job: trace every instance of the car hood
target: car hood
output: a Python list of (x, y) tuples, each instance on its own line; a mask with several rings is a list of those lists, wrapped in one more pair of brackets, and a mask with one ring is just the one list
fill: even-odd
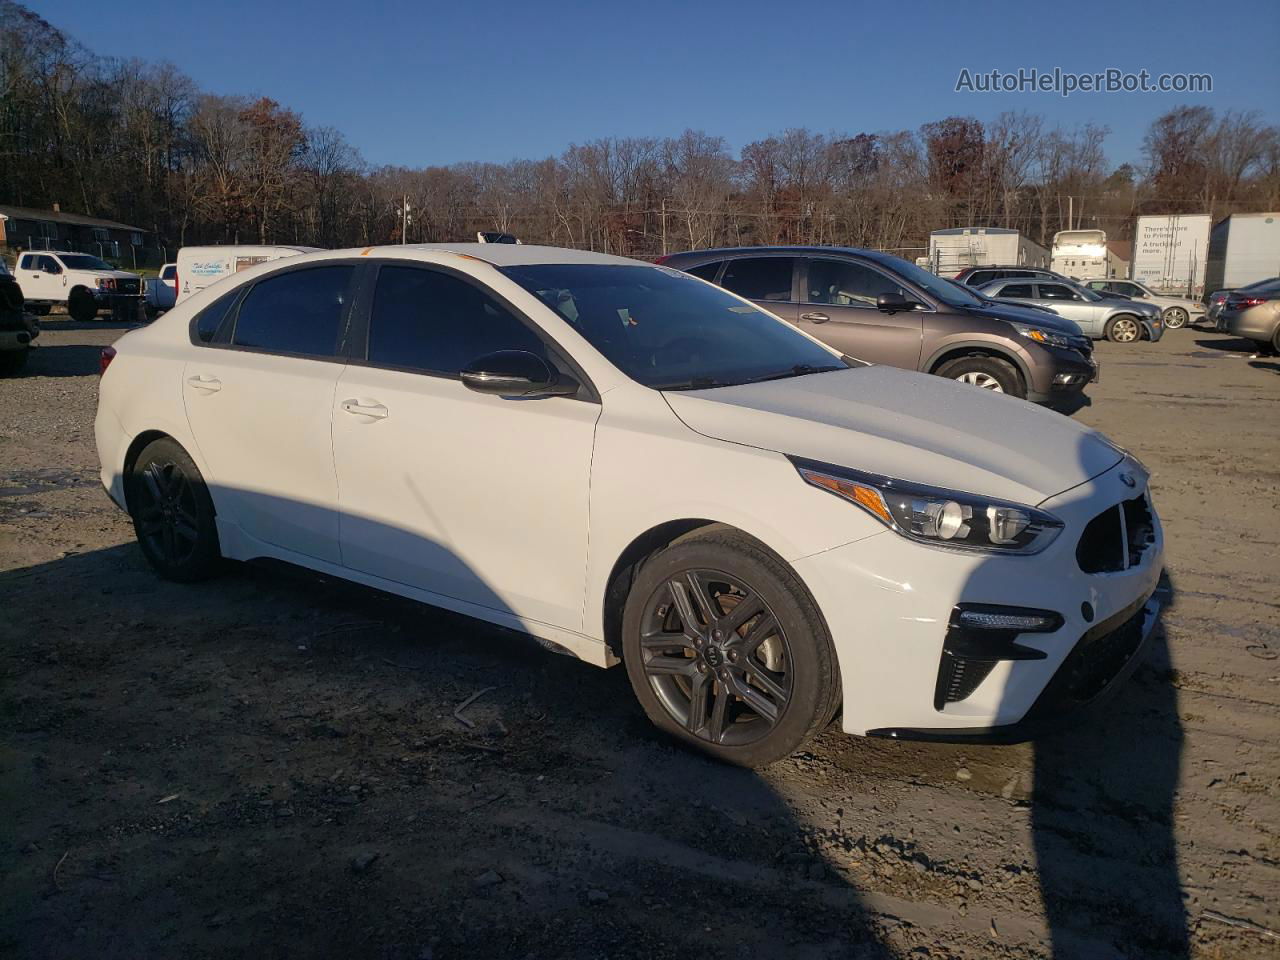
[(866, 367), (721, 388), (663, 393), (674, 412), (688, 427), (705, 436), (920, 483), (1034, 505), (1103, 473), (1122, 460), (1122, 453), (1099, 433), (1062, 415), (1030, 403), (938, 377), (881, 366)]
[(1081, 329), (1074, 321), (1043, 309), (1034, 309), (1018, 304), (1002, 301), (966, 309), (973, 315), (1027, 324), (1033, 324), (1046, 329), (1074, 336), (1083, 336)]

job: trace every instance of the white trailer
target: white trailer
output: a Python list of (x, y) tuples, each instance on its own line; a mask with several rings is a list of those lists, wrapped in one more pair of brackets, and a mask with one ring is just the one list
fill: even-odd
[(1053, 240), (1051, 270), (1079, 280), (1123, 278), (1128, 276), (1128, 263), (1109, 249), (1105, 231), (1098, 229), (1076, 229), (1056, 232)]
[(1204, 292), (1205, 274), (1211, 219), (1208, 214), (1141, 215), (1136, 220), (1130, 278), (1156, 291), (1198, 299)]
[(1210, 293), (1220, 290), (1235, 289), (1263, 279), (1280, 276), (1280, 212), (1230, 215), (1215, 225), (1210, 232), (1206, 266), (1205, 291)]
[(1049, 251), (1013, 229), (989, 227), (962, 227), (934, 231), (930, 234), (928, 265), (939, 275), (950, 277), (971, 266), (1019, 266), (1047, 268), (1050, 260)]

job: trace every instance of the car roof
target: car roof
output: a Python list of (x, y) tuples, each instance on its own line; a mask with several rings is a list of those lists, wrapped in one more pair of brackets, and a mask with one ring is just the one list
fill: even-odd
[(607, 254), (550, 246), (527, 244), (489, 244), (473, 243), (439, 243), (377, 246), (344, 251), (332, 251), (339, 256), (393, 257), (412, 258), (415, 253), (450, 253), (482, 261), (498, 267), (558, 264), (588, 264), (650, 266), (643, 261)]

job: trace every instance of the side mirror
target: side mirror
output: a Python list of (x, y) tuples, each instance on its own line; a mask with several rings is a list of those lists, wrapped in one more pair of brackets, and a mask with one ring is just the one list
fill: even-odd
[(472, 361), (461, 371), (460, 378), (466, 387), (479, 393), (511, 398), (570, 396), (577, 394), (580, 385), (572, 378), (559, 374), (542, 358), (528, 351), (504, 350), (487, 354)]
[(877, 308), (881, 311), (890, 313), (915, 310), (916, 302), (907, 298), (899, 292), (880, 294), (877, 299)]

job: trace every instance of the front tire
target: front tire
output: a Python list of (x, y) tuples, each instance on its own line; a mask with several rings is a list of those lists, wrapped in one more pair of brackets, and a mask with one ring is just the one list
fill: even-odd
[(748, 767), (762, 766), (790, 755), (831, 721), (841, 701), (838, 669), (828, 630), (811, 596), (789, 568), (757, 542), (736, 531), (717, 525), (690, 533), (649, 557), (640, 567), (626, 601), (623, 619), (623, 654), (632, 687), (649, 720), (668, 734), (721, 760)]
[(139, 544), (150, 565), (164, 578), (180, 582), (192, 582), (208, 578), (217, 572), (220, 562), (220, 551), (212, 502), (200, 472), (185, 450), (175, 441), (167, 437), (153, 441), (144, 448), (125, 476), (126, 498)]
[(1105, 332), (1107, 339), (1113, 342), (1127, 343), (1138, 341), (1142, 336), (1142, 329), (1137, 319), (1128, 315), (1119, 315), (1112, 318), (1107, 324)]
[(68, 300), (67, 309), (71, 318), (79, 322), (87, 322), (92, 320), (97, 316), (98, 308), (94, 295), (83, 289), (73, 290)]
[(1163, 313), (1163, 320), (1167, 329), (1179, 329), (1185, 327), (1189, 321), (1189, 314), (1185, 309), (1178, 307), (1171, 307)]
[(998, 393), (1003, 393), (1020, 398), (1025, 398), (1026, 391), (1019, 372), (1011, 363), (995, 357), (985, 356), (968, 356), (949, 361), (936, 371), (937, 375)]

